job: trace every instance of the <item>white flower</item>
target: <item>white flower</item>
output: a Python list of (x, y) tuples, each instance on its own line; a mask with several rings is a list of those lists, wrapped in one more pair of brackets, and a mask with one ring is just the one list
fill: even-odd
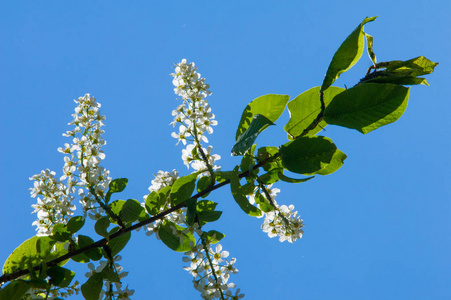
[(215, 253), (213, 255), (213, 262), (217, 264), (218, 264), (222, 262), (225, 257), (226, 259), (229, 255), (229, 252), (227, 251), (222, 251), (222, 246), (221, 244), (217, 244)]

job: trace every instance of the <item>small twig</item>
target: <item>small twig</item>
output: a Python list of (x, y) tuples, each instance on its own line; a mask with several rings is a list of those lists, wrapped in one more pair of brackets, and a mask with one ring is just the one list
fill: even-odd
[[(211, 271), (215, 280), (215, 281), (218, 285), (218, 278), (215, 272), (214, 266), (209, 253), (207, 245), (206, 239), (202, 238), (202, 236), (201, 235), (202, 246), (203, 244), (206, 255), (208, 261), (211, 268)], [(219, 285), (219, 291), (222, 299), (224, 300), (224, 295)]]
[(110, 207), (102, 202), (102, 199), (99, 198), (94, 189), (92, 186), (89, 186), (89, 191), (90, 189), (91, 194), (93, 194), (97, 202), (106, 212), (111, 218), (117, 222), (121, 230), (125, 228), (125, 224), (122, 221), (119, 216), (118, 216), (112, 211)]

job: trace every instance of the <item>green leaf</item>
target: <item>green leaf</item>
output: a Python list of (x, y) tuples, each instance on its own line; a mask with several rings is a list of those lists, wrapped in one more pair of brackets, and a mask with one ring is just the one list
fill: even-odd
[(216, 181), (220, 183), (230, 179), (233, 175), (233, 172), (231, 171), (216, 171), (215, 173), (215, 177)]
[(147, 212), (151, 215), (155, 215), (159, 213), (161, 208), (166, 204), (168, 197), (172, 187), (170, 186), (166, 186), (157, 192), (153, 191), (147, 196), (145, 205)]
[(94, 273), (81, 287), (81, 291), (84, 298), (84, 299), (89, 300), (98, 300), (103, 286), (103, 277), (101, 273)]
[(119, 178), (111, 181), (109, 185), (109, 189), (105, 198), (106, 202), (108, 203), (110, 200), (112, 194), (121, 192), (126, 188), (128, 181), (128, 179), (126, 178)]
[(31, 288), (30, 284), (28, 281), (20, 280), (16, 280), (11, 282), (2, 289), (0, 291), (0, 299), (3, 300), (21, 300), (23, 295)]
[(213, 222), (217, 220), (221, 217), (222, 213), (222, 211), (204, 211), (206, 212), (202, 212), (198, 213), (198, 217), (200, 225), (203, 225), (208, 222)]
[(108, 265), (104, 267), (101, 272), (102, 276), (105, 280), (107, 280), (111, 282), (120, 282), (120, 279), (117, 273)]
[(240, 170), (243, 172), (250, 170), (251, 170), (254, 165), (254, 155), (256, 144), (254, 144), (250, 149), (249, 154), (244, 155), (242, 158), (240, 166)]
[(77, 232), (84, 226), (85, 220), (82, 216), (75, 216), (70, 219), (67, 224), (67, 230), (72, 234), (76, 233)]
[(301, 137), (285, 144), (280, 147), (280, 153), (283, 166), (289, 171), (306, 175), (311, 175), (316, 174), (331, 163), (333, 156), (337, 149), (334, 143), (329, 138), (320, 136), (313, 137)]
[(55, 242), (50, 239), (52, 238), (46, 237), (39, 237), (36, 242), (36, 248), (38, 257), (39, 257), (45, 260), (50, 254), (52, 248), (55, 243)]
[(218, 203), (208, 200), (202, 200), (197, 202), (196, 208), (198, 212), (210, 211), (214, 211)]
[[(99, 248), (93, 248), (84, 252), (85, 255), (90, 259), (96, 261), (101, 259), (102, 258), (102, 254)], [(78, 244), (80, 248), (83, 248), (90, 245), (94, 243), (94, 239), (93, 241), (90, 237), (83, 235), (79, 235), (78, 238)]]
[(385, 84), (367, 83), (365, 84), (360, 84), (343, 92), (335, 97), (334, 99), (326, 109), (324, 116), (324, 120), (329, 124), (337, 125), (357, 130), (365, 134), (380, 127), (396, 121), (401, 117), (405, 110), (407, 105), (409, 94), (409, 88), (392, 84)]
[(376, 56), (373, 50), (373, 37), (370, 35), (364, 32), (362, 33), (365, 35), (367, 44), (367, 51), (370, 58), (374, 66), (377, 62)]
[[(132, 233), (128, 232), (127, 232), (116, 238), (109, 241), (108, 245), (111, 251), (111, 254), (113, 257), (117, 255), (127, 244), (130, 239)], [(115, 227), (110, 231), (109, 235), (110, 235), (117, 231), (119, 227)]]
[(99, 219), (98, 219), (94, 227), (97, 234), (103, 237), (108, 237), (108, 232), (107, 230), (110, 224), (109, 217), (103, 217)]
[(251, 123), (245, 132), (242, 133), (238, 138), (236, 143), (232, 149), (232, 155), (243, 155), (247, 150), (251, 148), (259, 134), (265, 129), (269, 126), (274, 124), (273, 122), (263, 115), (257, 113), (252, 119)]
[(75, 272), (72, 271), (68, 269), (57, 266), (55, 266), (50, 268), (47, 272), (47, 274), (51, 277), (50, 282), (53, 285), (60, 287), (68, 287), (75, 275)]
[(209, 200), (202, 200), (197, 202), (196, 207), (196, 215), (197, 213), (199, 223), (203, 226), (204, 225), (208, 222), (213, 222), (219, 219), (223, 212), (219, 211), (215, 211), (215, 209), (217, 205), (217, 203)]
[(207, 232), (203, 232), (203, 238), (205, 238), (209, 244), (214, 244), (218, 242), (223, 238), (226, 236), (222, 233), (215, 230), (211, 230)]
[[(166, 220), (159, 228), (158, 233), (160, 238), (166, 246), (175, 251), (180, 252), (185, 252), (191, 249), (190, 241), (195, 245), (195, 240), (193, 234), (186, 234), (181, 232), (186, 228), (177, 225), (172, 222)], [(174, 233), (176, 230), (177, 234)]]
[(21, 300), (23, 295), (31, 288), (37, 288), (46, 289), (48, 285), (45, 280), (37, 279), (26, 281), (21, 279), (12, 281), (2, 289), (0, 289), (0, 300)]
[[(196, 189), (198, 193), (202, 192), (203, 191), (210, 186), (211, 182), (211, 177), (207, 176), (204, 176), (200, 178), (197, 183), (197, 187)], [(201, 197), (204, 198), (206, 197), (210, 194), (208, 193), (206, 194), (205, 194)]]
[(195, 173), (179, 178), (173, 183), (170, 194), (172, 206), (175, 206), (189, 199), (191, 196), (195, 188), (195, 182), (197, 178), (198, 173)]
[(238, 126), (236, 136), (236, 140), (238, 140), (238, 137), (246, 131), (255, 115), (259, 114), (264, 116), (272, 122), (274, 122), (278, 119), (285, 109), (285, 107), (289, 99), (289, 95), (284, 95), (268, 94), (257, 98), (247, 105), (242, 114), (241, 119)]
[(63, 242), (67, 241), (71, 239), (71, 233), (68, 231), (67, 226), (68, 225), (62, 224), (61, 223), (55, 225), (52, 230), (52, 238), (57, 241), (62, 242)]
[[(425, 78), (421, 78), (408, 76), (399, 76), (395, 74), (391, 75), (384, 74), (380, 74), (376, 76), (369, 79), (362, 79), (360, 83), (366, 84), (367, 83), (388, 83), (400, 85), (417, 85), (421, 84), (429, 86), (429, 84)], [(374, 74), (375, 73), (371, 73), (370, 75)]]
[[(119, 216), (122, 209), (126, 201), (122, 200), (117, 200), (109, 204), (109, 206), (111, 210), (115, 215)], [(111, 220), (111, 222), (116, 223), (116, 221), (115, 220)]]
[[(46, 260), (47, 261), (53, 260), (66, 254), (70, 251), (64, 248), (67, 243), (56, 243), (52, 248), (51, 252), (47, 255)], [(57, 264), (57, 265), (62, 266), (66, 264), (69, 260), (70, 259), (67, 259)]]
[(264, 212), (267, 213), (274, 210), (274, 206), (258, 191), (257, 191), (254, 196), (254, 198), (255, 202), (259, 205), (260, 209)]
[[(281, 180), (286, 182), (293, 183), (300, 183), (304, 182), (309, 181), (309, 180), (314, 178), (314, 176), (299, 179), (291, 178), (280, 173), (279, 176)], [(321, 169), (320, 173), (322, 171)], [(318, 174), (320, 174), (319, 171)], [(327, 166), (326, 168), (328, 168)], [(324, 175), (323, 173), (322, 175)]]
[(429, 85), (425, 78), (417, 78), (417, 76), (426, 75), (432, 73), (438, 64), (429, 60), (423, 56), (422, 56), (405, 61), (393, 61), (380, 63), (376, 66), (380, 69), (366, 75), (359, 83), (388, 83), (404, 85), (411, 85), (422, 84)]
[(6, 261), (3, 267), (3, 274), (11, 273), (18, 270), (26, 269), (28, 265), (36, 266), (44, 260), (45, 261), (49, 256), (52, 248), (55, 243), (50, 237), (36, 237), (36, 236), (29, 239), (24, 242), (12, 252)]
[(330, 164), (318, 172), (317, 173), (317, 174), (322, 175), (328, 175), (333, 173), (339, 169), (343, 165), (344, 161), (347, 157), (343, 152), (338, 149), (337, 149), (334, 154), (333, 156)]
[[(257, 154), (257, 162), (260, 163), (265, 160), (274, 156), (278, 155), (279, 151), (278, 147), (270, 146), (266, 147), (262, 147), (258, 149)], [(278, 157), (263, 165), (263, 169), (266, 171), (271, 171), (269, 170), (284, 168), (280, 166), (280, 158)]]
[(326, 73), (324, 80), (321, 87), (321, 91), (324, 91), (330, 87), (333, 83), (340, 75), (350, 69), (360, 58), (363, 52), (364, 48), (364, 25), (369, 22), (373, 21), (378, 17), (374, 17), (368, 18), (367, 16), (357, 27), (346, 39), (341, 45), (334, 55)]
[(249, 202), (240, 183), (240, 180), (238, 176), (239, 175), (238, 170), (239, 166), (236, 166), (233, 172), (233, 175), (230, 180), (231, 180), (230, 184), (233, 197), (243, 211), (248, 215), (256, 217), (261, 215), (261, 210), (249, 203)]
[(124, 204), (121, 210), (119, 215), (123, 222), (133, 222), (137, 220), (141, 221), (147, 218), (148, 216), (145, 211), (144, 209), (138, 201), (134, 199), (128, 199)]
[[(279, 174), (281, 174), (283, 175), (279, 169), (272, 169), (266, 173), (260, 176), (259, 175), (259, 179), (263, 184), (267, 185), (275, 183), (280, 180), (280, 178)], [(282, 170), (283, 172), (283, 169)]]
[(387, 71), (398, 72), (403, 73), (410, 76), (418, 76), (430, 74), (434, 71), (435, 67), (439, 64), (429, 60), (425, 56), (421, 56), (405, 61), (395, 61), (389, 62), (385, 67)]
[(196, 205), (197, 207), (197, 199), (196, 199), (191, 198), (186, 201), (186, 205), (187, 209), (186, 216), (187, 223), (190, 227), (191, 226), (194, 224), (195, 218), (197, 214)]
[(75, 256), (71, 257), (72, 260), (79, 263), (89, 263), (90, 261), (90, 260), (84, 253), (80, 253), (82, 254), (79, 254)]
[[(285, 125), (284, 129), (288, 134), (291, 139), (300, 136), (307, 127), (309, 127), (321, 111), (320, 91), (320, 87), (314, 87), (304, 92), (288, 103), (288, 107), (290, 114), (290, 121)], [(345, 90), (345, 89), (337, 87), (330, 87), (323, 93), (323, 98), (326, 108), (334, 97)], [(327, 122), (321, 121), (315, 128), (307, 133), (308, 136), (313, 136), (327, 126)]]

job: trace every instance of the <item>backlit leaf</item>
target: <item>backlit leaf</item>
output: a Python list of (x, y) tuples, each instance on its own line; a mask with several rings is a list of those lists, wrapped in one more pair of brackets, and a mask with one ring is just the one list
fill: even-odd
[(341, 93), (335, 97), (325, 111), (324, 120), (329, 124), (337, 125), (357, 130), (365, 134), (380, 127), (396, 121), (401, 117), (406, 108), (409, 96), (409, 88), (398, 85), (391, 84), (387, 84), (365, 83), (367, 84), (360, 84)]
[(289, 99), (289, 95), (283, 95), (270, 94), (258, 97), (248, 104), (244, 110), (239, 123), (236, 134), (236, 141), (240, 135), (245, 132), (250, 125), (252, 120), (255, 115), (259, 114), (264, 116), (272, 122), (275, 122), (281, 115), (285, 109), (287, 103)]

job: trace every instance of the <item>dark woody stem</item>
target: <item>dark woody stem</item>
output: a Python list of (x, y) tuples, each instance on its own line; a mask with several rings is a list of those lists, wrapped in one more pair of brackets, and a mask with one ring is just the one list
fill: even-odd
[[(105, 247), (108, 243), (108, 241), (115, 239), (127, 233), (151, 223), (164, 218), (167, 215), (177, 210), (186, 206), (186, 201), (199, 198), (230, 183), (230, 179), (227, 180), (207, 188), (181, 203), (161, 213), (151, 217), (134, 225), (122, 229), (109, 236), (108, 238), (104, 238), (96, 242), (82, 248), (72, 251), (53, 260), (46, 262), (48, 268), (52, 267), (75, 256), (94, 248)], [(5, 274), (0, 277), (0, 283), (4, 283), (18, 278), (25, 275), (29, 274), (29, 269), (22, 269), (9, 274)], [(254, 170), (260, 168), (276, 156), (264, 160), (257, 164), (252, 169)], [(250, 171), (248, 170), (239, 174), (239, 178), (250, 176)], [(33, 270), (37, 271), (41, 268), (38, 264), (37, 266), (32, 267)]]

